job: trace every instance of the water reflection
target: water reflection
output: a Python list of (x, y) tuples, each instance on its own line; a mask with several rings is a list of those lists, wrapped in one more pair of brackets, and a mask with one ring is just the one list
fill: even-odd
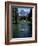
[(18, 37), (32, 37), (32, 25), (30, 24), (18, 24), (18, 28), (19, 32), (18, 33)]

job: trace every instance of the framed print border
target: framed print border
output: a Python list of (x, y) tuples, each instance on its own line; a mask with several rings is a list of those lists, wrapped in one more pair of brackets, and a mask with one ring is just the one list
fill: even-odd
[[(25, 2), (27, 3), (21, 2), (14, 2), (9, 1), (5, 2), (5, 44), (9, 45), (10, 44), (17, 44), (28, 43), (33, 43), (37, 42), (37, 4), (35, 3), (31, 3)], [(31, 5), (35, 6), (35, 40), (29, 41), (25, 41), (13, 42), (8, 41), (10, 40), (9, 37), (9, 5), (11, 4), (16, 4), (17, 6), (17, 4), (21, 5), (19, 4), (24, 5)]]

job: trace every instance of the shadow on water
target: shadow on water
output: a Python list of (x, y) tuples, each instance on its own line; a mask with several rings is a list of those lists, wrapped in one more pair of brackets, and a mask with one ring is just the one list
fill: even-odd
[(17, 24), (17, 31), (15, 33), (14, 31), (13, 38), (21, 38), (28, 37), (32, 37), (32, 24)]

